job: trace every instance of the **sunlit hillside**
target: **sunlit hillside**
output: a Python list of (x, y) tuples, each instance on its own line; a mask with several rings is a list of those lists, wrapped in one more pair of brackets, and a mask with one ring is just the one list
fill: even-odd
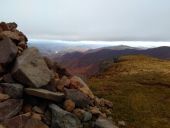
[(139, 55), (133, 56), (126, 56), (119, 58), (118, 62), (111, 64), (111, 66), (99, 75), (90, 79), (89, 83), (93, 91), (100, 97), (104, 97), (111, 100), (114, 105), (112, 111), (113, 120), (123, 120), (127, 122), (129, 128), (169, 128), (170, 124), (170, 61), (157, 59), (145, 56)]

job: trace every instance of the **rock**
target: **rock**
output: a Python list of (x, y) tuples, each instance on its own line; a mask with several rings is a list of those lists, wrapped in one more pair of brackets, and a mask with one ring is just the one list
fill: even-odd
[(42, 120), (42, 116), (43, 115), (39, 114), (33, 112), (31, 118), (38, 120), (42, 121), (40, 120)]
[(33, 119), (29, 119), (26, 123), (24, 127), (25, 128), (50, 128), (48, 126), (39, 120)]
[(64, 91), (64, 87), (69, 87), (70, 81), (66, 76), (63, 76), (56, 84), (57, 91), (58, 90), (63, 92)]
[(31, 109), (35, 112), (41, 114), (45, 113), (44, 112), (40, 107), (36, 106), (35, 106)]
[(100, 117), (98, 116), (102, 115), (101, 110), (100, 112), (99, 108), (95, 107), (90, 107), (90, 112), (95, 116)]
[(22, 110), (23, 113), (27, 113), (32, 112), (32, 105), (28, 104), (24, 104)]
[(17, 83), (15, 81), (10, 73), (3, 75), (3, 79), (5, 83)]
[(99, 105), (103, 107), (112, 108), (113, 107), (113, 103), (112, 102), (102, 98), (99, 100)]
[(73, 76), (70, 80), (70, 87), (73, 88), (80, 90), (82, 92), (87, 95), (91, 98), (92, 98), (93, 100), (94, 96), (92, 92), (84, 81), (80, 78), (76, 76)]
[(10, 100), (7, 100), (3, 102), (0, 103), (0, 121), (2, 121), (10, 118), (14, 116), (19, 113), (22, 108), (23, 102), (23, 100), (12, 99), (8, 99)]
[(52, 121), (51, 128), (82, 128), (82, 126), (80, 120), (74, 115), (73, 114), (66, 111), (65, 111), (56, 105), (54, 104), (52, 104), (48, 107), (51, 109), (52, 113)]
[(13, 42), (8, 38), (7, 37), (3, 37), (3, 38), (4, 39), (0, 40), (0, 64), (6, 64), (11, 62), (16, 58), (17, 52), (17, 48)]
[(2, 28), (2, 31), (8, 31), (9, 29), (8, 25), (4, 22), (1, 22), (0, 24), (0, 28)]
[(64, 107), (66, 111), (71, 112), (73, 111), (75, 107), (75, 103), (71, 100), (66, 100), (64, 103)]
[(10, 98), (10, 96), (9, 95), (0, 93), (0, 102), (2, 102)]
[(4, 74), (5, 70), (3, 66), (0, 64), (0, 75)]
[(95, 128), (117, 128), (119, 127), (115, 126), (111, 120), (107, 120), (106, 118), (98, 118), (95, 123), (95, 125), (94, 123)]
[(26, 123), (30, 117), (24, 114), (22, 115), (21, 115), (14, 117), (10, 119), (5, 120), (3, 123), (3, 125), (7, 128), (24, 128), (24, 127)]
[(0, 83), (0, 85), (3, 89), (4, 93), (8, 94), (11, 98), (22, 98), (23, 94), (23, 85), (19, 84), (9, 83)]
[(78, 109), (78, 108), (73, 111), (73, 112), (81, 121), (86, 122), (91, 120), (92, 118), (92, 114), (91, 113), (86, 111), (82, 109)]
[(25, 93), (28, 95), (34, 96), (50, 100), (54, 101), (59, 103), (60, 102), (64, 101), (65, 95), (64, 97), (64, 93), (57, 92), (53, 92), (43, 89), (39, 89), (29, 88), (25, 88)]
[(20, 41), (20, 37), (16, 32), (8, 31), (4, 31), (0, 33), (5, 36), (6, 36), (12, 40), (15, 41), (19, 42)]
[(10, 23), (7, 23), (8, 27), (11, 31), (15, 30), (17, 28), (17, 24), (14, 22)]
[(48, 84), (52, 77), (52, 73), (48, 68), (44, 60), (41, 56), (39, 52), (36, 48), (29, 48), (25, 50), (24, 51), (21, 56), (18, 57), (13, 70), (13, 77), (19, 82), (25, 85), (37, 88), (44, 86)]
[(92, 102), (90, 98), (86, 95), (78, 90), (74, 89), (65, 89), (65, 91), (66, 99), (70, 99), (75, 103), (77, 107), (81, 107), (82, 108), (87, 107), (92, 104)]
[(123, 127), (127, 126), (126, 125), (125, 121), (118, 121), (118, 125)]

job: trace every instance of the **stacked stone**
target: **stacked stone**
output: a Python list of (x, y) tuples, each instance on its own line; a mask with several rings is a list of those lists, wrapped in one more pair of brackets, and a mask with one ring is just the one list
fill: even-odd
[(6, 23), (2, 22), (0, 25), (0, 93), (0, 127), (5, 128), (72, 128), (117, 128), (108, 118), (111, 114), (111, 109), (113, 106), (111, 102), (104, 99), (100, 99), (94, 96), (92, 92), (84, 81), (80, 78), (69, 73), (66, 69), (62, 67), (56, 62), (51, 61), (50, 59), (42, 57), (39, 52), (36, 48), (27, 48), (27, 39), (25, 35), (21, 32), (16, 29), (17, 25), (14, 23)]

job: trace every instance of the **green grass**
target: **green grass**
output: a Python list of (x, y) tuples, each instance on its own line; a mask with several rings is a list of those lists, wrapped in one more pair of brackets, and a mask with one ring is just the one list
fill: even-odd
[[(119, 73), (115, 72), (114, 64), (112, 70), (111, 68), (106, 72), (97, 77), (94, 77), (89, 80), (88, 83), (95, 94), (100, 97), (103, 97), (112, 101), (114, 105), (112, 111), (113, 120), (116, 121), (125, 120), (128, 124), (128, 128), (170, 128), (170, 75), (161, 71), (156, 70), (148, 71), (127, 74), (123, 72)], [(143, 65), (142, 67), (135, 65), (134, 70), (141, 68), (144, 69)], [(125, 62), (121, 63), (121, 68), (126, 68), (123, 67)], [(131, 69), (126, 66), (127, 70)], [(140, 61), (141, 63), (144, 61)], [(167, 64), (170, 63), (166, 62)]]

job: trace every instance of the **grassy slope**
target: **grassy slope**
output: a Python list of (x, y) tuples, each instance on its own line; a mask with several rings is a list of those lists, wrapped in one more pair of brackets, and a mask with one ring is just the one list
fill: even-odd
[(91, 88), (99, 97), (103, 97), (108, 99), (112, 101), (114, 105), (113, 110), (113, 119), (118, 121), (119, 120), (124, 120), (128, 122), (128, 127), (131, 128), (170, 128), (170, 61), (165, 61), (144, 56), (138, 56), (125, 56), (121, 58), (121, 62), (114, 64), (106, 71), (100, 75), (96, 77), (91, 78), (88, 82)]

